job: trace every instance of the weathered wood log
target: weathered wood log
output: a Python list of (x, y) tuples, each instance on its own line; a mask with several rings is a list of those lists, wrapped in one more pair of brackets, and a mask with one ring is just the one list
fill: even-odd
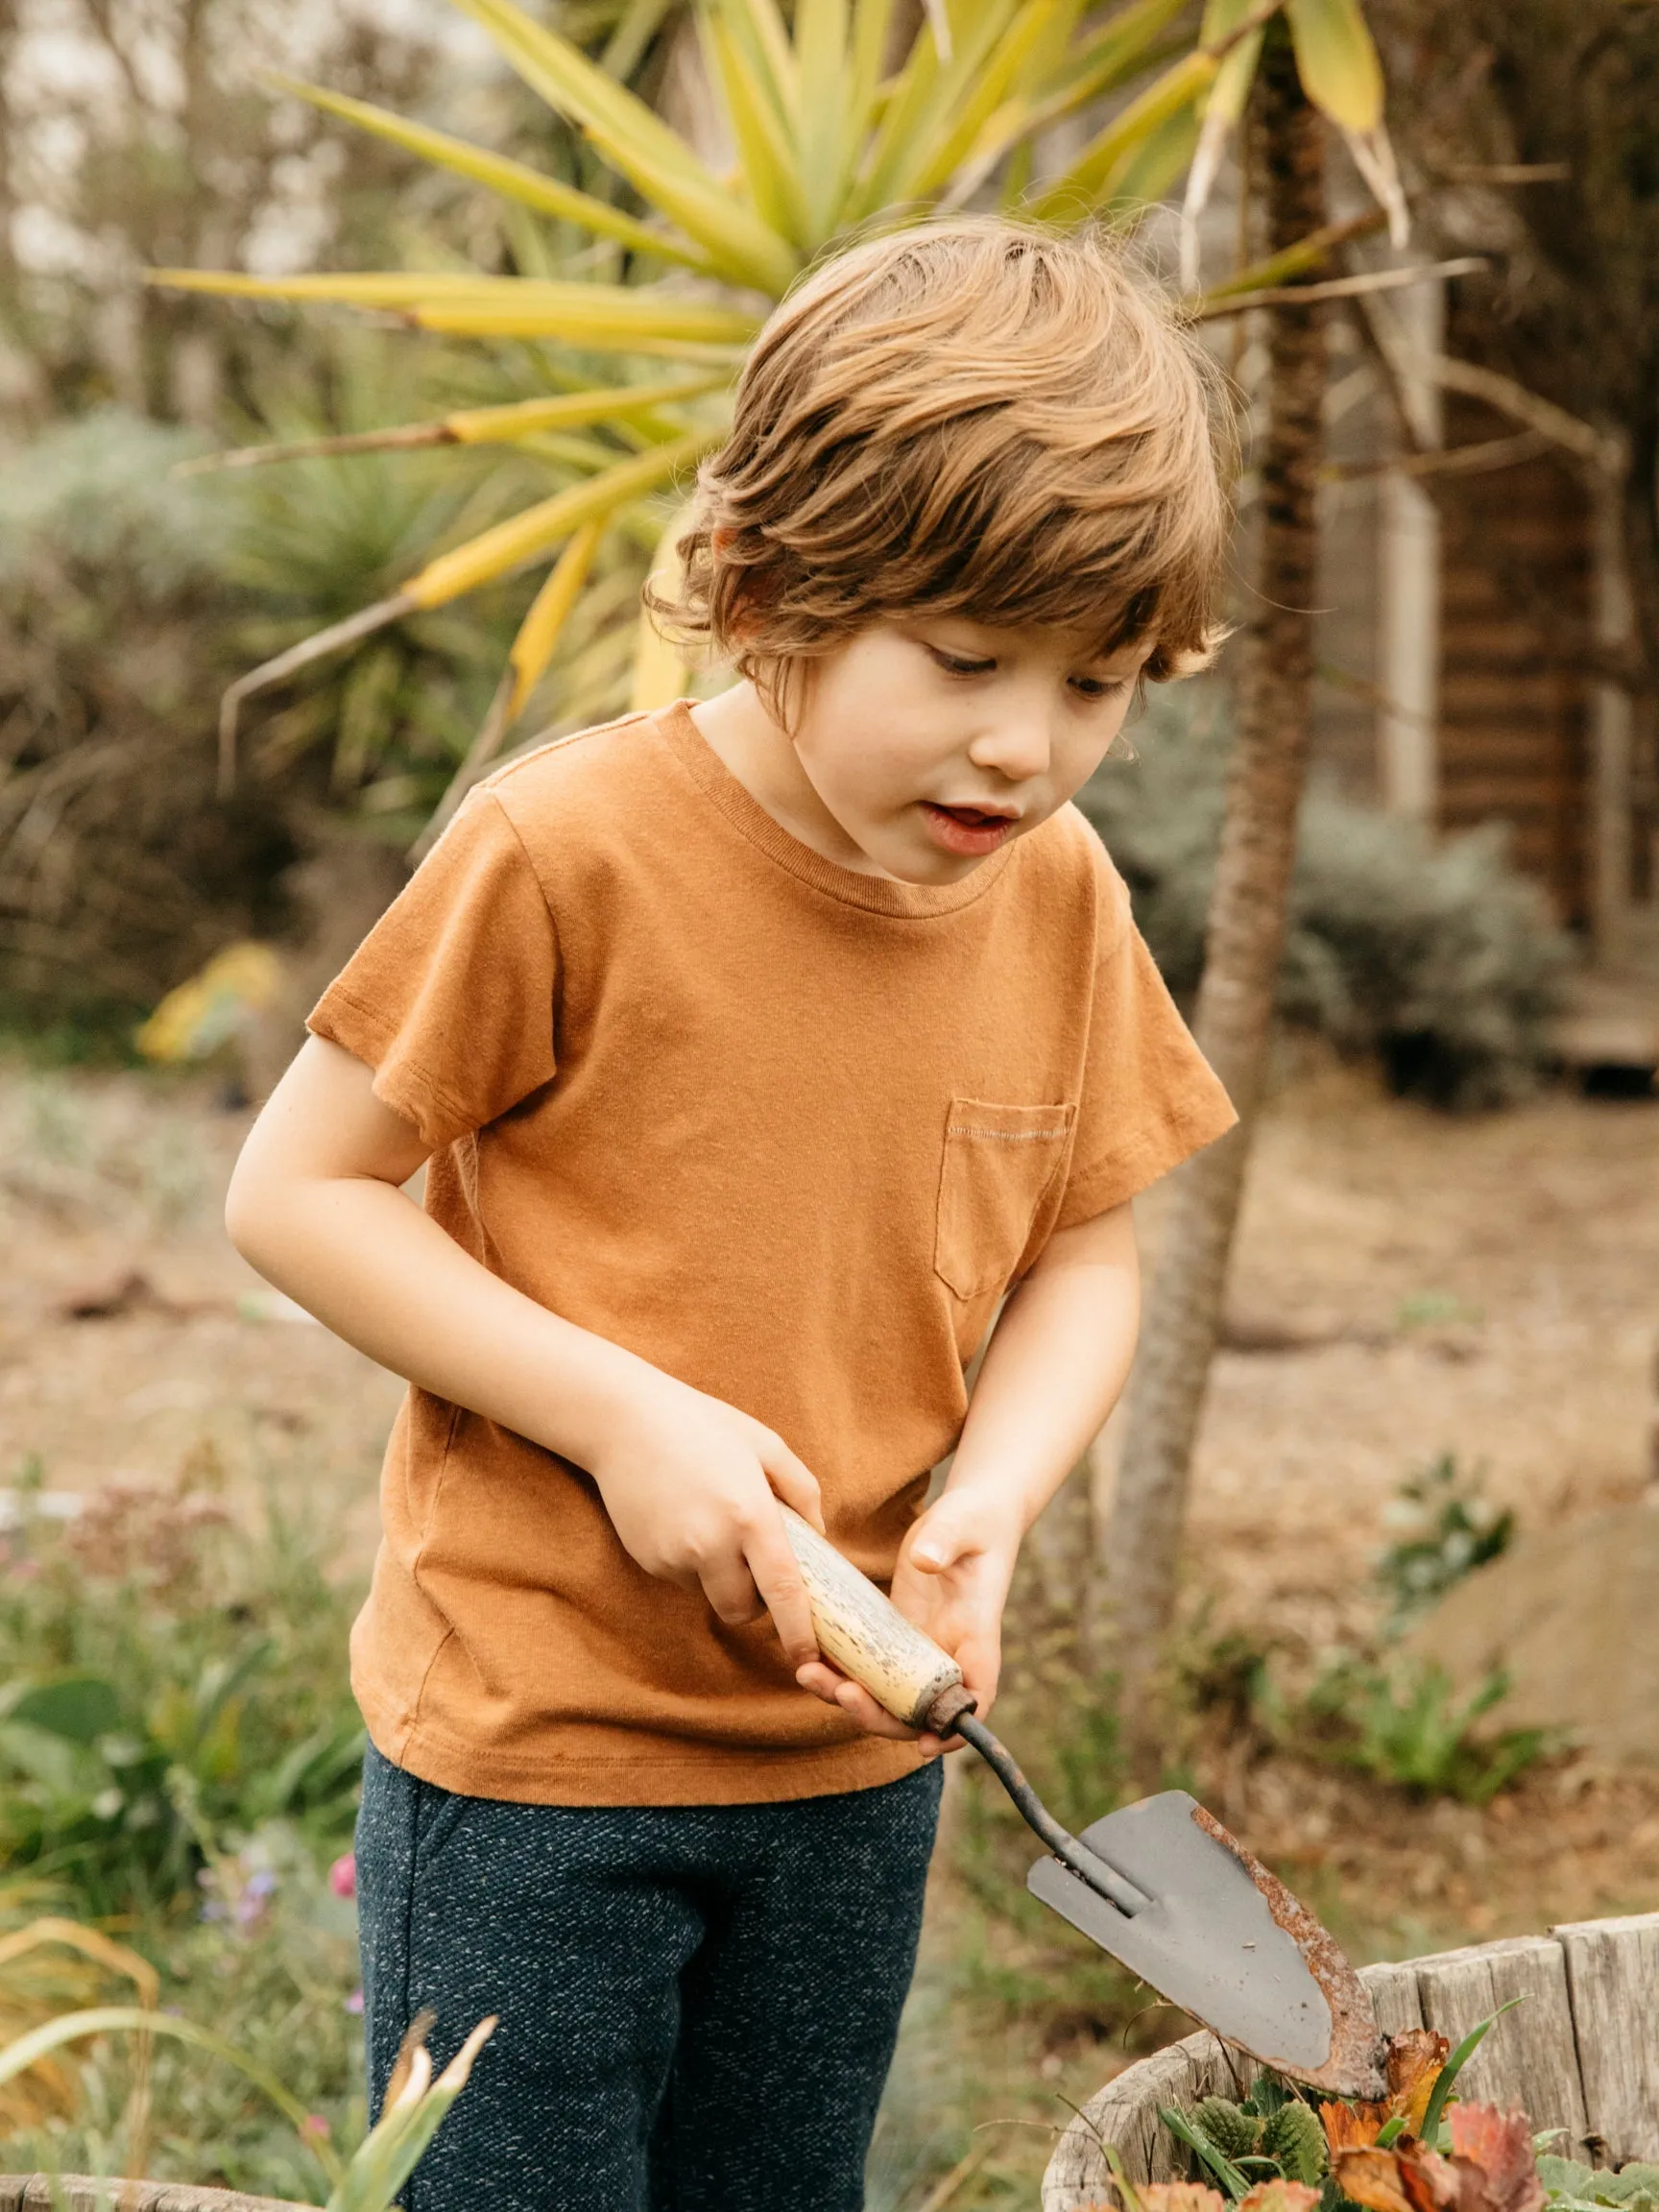
[(1617, 2166), (1635, 2160), (1659, 2160), (1659, 1913), (1560, 1926), (1552, 1932), (1562, 1948), (1575, 2028), (1589, 2136), (1597, 2163)]
[[(1422, 2024), (1456, 2040), (1514, 1997), (1525, 1999), (1502, 2019), (1459, 2078), (1459, 2091), (1473, 2099), (1525, 2108), (1536, 2128), (1561, 2128), (1560, 2151), (1603, 2166), (1659, 2157), (1659, 1913), (1563, 1926), (1547, 1936), (1509, 1938), (1409, 1961), (1375, 1964), (1359, 1970), (1384, 2035)], [(1202, 2032), (1133, 2066), (1107, 2083), (1064, 2131), (1044, 2179), (1043, 2212), (1077, 2212), (1107, 2200), (1109, 2176), (1100, 2144), (1114, 2144), (1131, 2181), (1166, 2180), (1185, 2172), (1185, 2158), (1157, 2116), (1160, 2104), (1190, 2104), (1208, 2093), (1237, 2095), (1250, 2077), (1249, 2067)]]
[(286, 2200), (276, 2200), (231, 2192), (175, 2183), (37, 2174), (31, 2176), (0, 2176), (0, 2212), (310, 2212)]
[(1158, 2052), (1109, 2082), (1063, 2135), (1045, 2178), (1045, 2212), (1048, 2209), (1050, 2187), (1059, 2192), (1052, 2200), (1068, 2212), (1103, 2195), (1107, 2170), (1099, 2148), (1102, 2141), (1116, 2145), (1131, 2178), (1163, 2181), (1176, 2177), (1178, 2166), (1184, 2171), (1186, 2154), (1158, 2119), (1159, 2104), (1190, 2104), (1208, 2094), (1238, 2095), (1243, 2078), (1219, 2040), (1205, 2031)]
[(1588, 2126), (1562, 1948), (1552, 1937), (1521, 1937), (1445, 1953), (1415, 1962), (1424, 2023), (1456, 2042), (1472, 2026), (1518, 1999), (1459, 2075), (1458, 2095), (1506, 2106), (1519, 2103), (1537, 2129), (1563, 2128), (1570, 2146), (1581, 2146)]

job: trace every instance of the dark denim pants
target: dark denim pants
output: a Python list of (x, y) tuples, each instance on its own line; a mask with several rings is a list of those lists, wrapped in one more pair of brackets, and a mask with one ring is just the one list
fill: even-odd
[(864, 2160), (913, 1965), (942, 1780), (939, 1763), (892, 1784), (842, 1795), (759, 1805), (596, 1809), (512, 1804), (453, 1794), (408, 1774), (369, 1750), (356, 1850), (372, 2110), (376, 2114), (404, 2028), (426, 2006), (439, 2015), (429, 2045), (440, 2068), (481, 2016), (497, 2012), (501, 2022), (404, 2194), (405, 2212), (859, 2212)]

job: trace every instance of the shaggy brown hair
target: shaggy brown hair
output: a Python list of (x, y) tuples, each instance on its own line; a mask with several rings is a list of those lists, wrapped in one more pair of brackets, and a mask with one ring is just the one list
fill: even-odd
[(763, 328), (739, 381), (732, 437), (703, 467), (690, 526), (678, 542), (684, 580), (672, 598), (647, 587), (647, 605), (670, 635), (752, 677), (780, 714), (800, 666), (876, 618), (958, 613), (989, 624), (1096, 629), (1102, 654), (1152, 638), (1146, 676), (1166, 680), (1203, 666), (1220, 638), (1214, 601), (1230, 523), (1233, 421), (1223, 380), (1196, 341), (1107, 242), (997, 220), (940, 223), (870, 241), (820, 267), (777, 310)]

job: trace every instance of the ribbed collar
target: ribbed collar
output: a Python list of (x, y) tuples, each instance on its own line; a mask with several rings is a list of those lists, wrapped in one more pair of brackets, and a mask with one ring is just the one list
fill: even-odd
[(960, 882), (945, 886), (917, 885), (849, 870), (813, 851), (781, 826), (733, 775), (700, 732), (685, 702), (679, 701), (652, 716), (654, 729), (704, 792), (748, 839), (781, 868), (817, 890), (848, 905), (894, 918), (927, 918), (952, 913), (976, 902), (995, 886), (1011, 857), (1017, 841), (1012, 839)]

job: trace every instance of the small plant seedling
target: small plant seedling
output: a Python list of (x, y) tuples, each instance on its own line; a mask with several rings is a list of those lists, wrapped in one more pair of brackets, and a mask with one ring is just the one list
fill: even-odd
[(1387, 1632), (1395, 1636), (1461, 1579), (1507, 1551), (1516, 1529), (1513, 1510), (1498, 1508), (1481, 1495), (1484, 1468), (1465, 1472), (1450, 1451), (1401, 1484), (1385, 1517), (1401, 1533), (1377, 1557), (1374, 1574), (1391, 1605)]

